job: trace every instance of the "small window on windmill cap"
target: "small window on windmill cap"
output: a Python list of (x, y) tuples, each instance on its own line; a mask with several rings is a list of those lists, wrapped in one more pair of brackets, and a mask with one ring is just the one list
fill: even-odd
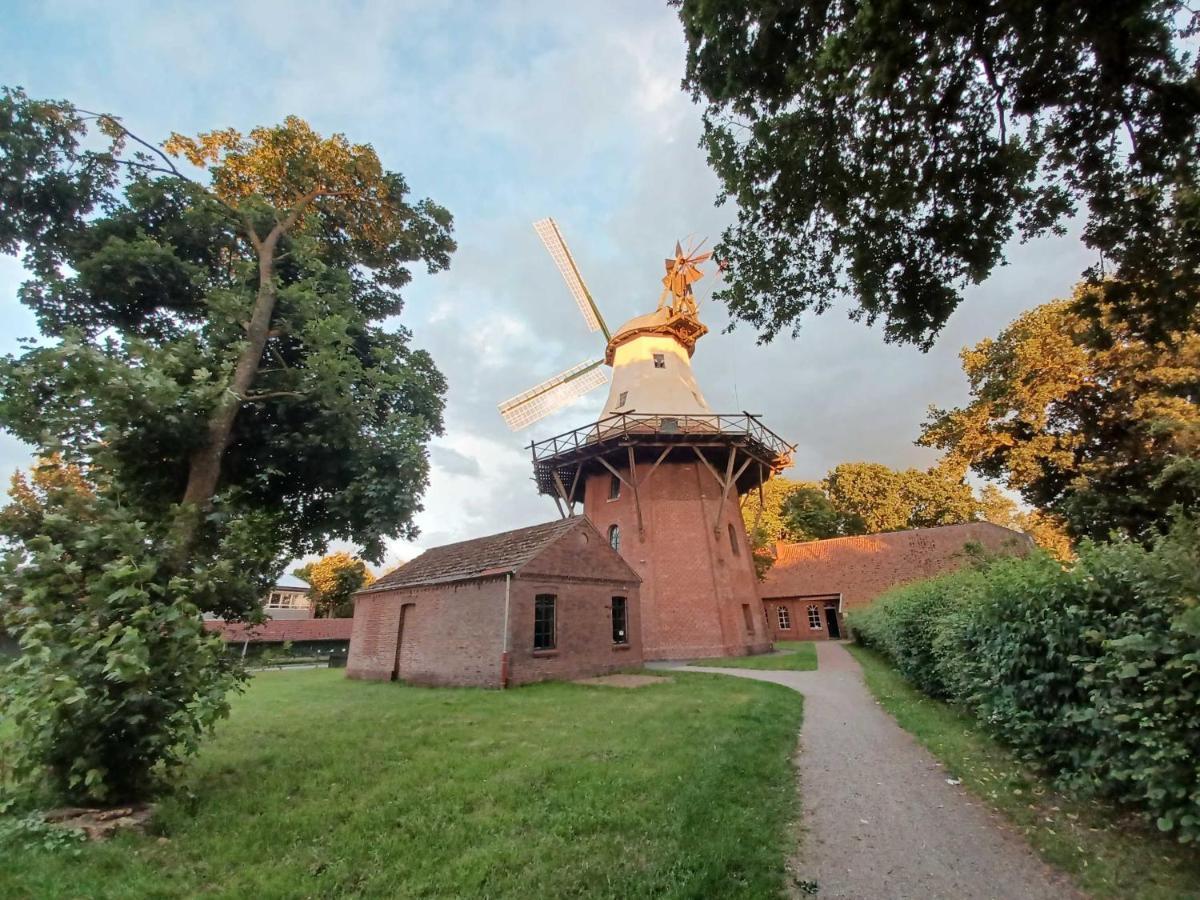
[(660, 369), (665, 368), (665, 355), (662, 353), (653, 353), (653, 359), (654, 367)]
[(618, 408), (623, 407), (625, 404), (627, 399), (628, 393), (627, 391), (624, 391), (619, 394)]

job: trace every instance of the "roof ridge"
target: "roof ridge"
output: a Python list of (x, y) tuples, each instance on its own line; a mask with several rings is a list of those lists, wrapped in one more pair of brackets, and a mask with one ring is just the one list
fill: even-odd
[(786, 547), (802, 547), (846, 541), (885, 537), (895, 535), (904, 535), (958, 528), (983, 525), (1004, 530), (1020, 536), (1023, 532), (985, 520), (971, 520), (973, 521), (933, 526), (924, 526), (916, 528), (877, 532), (855, 535), (842, 535), (834, 537), (809, 541), (777, 541), (775, 545)]
[(434, 584), (477, 578), (483, 575), (517, 571), (538, 555), (559, 536), (578, 526), (587, 517), (575, 516), (429, 548), (357, 593), (370, 593), (400, 587)]
[(404, 563), (401, 567), (413, 561), (431, 550), (440, 549), (449, 549), (485, 540), (505, 537), (525, 531), (531, 531), (561, 524), (565, 522), (570, 522), (572, 518), (583, 518), (581, 517), (572, 517), (565, 519), (556, 519), (545, 522), (480, 536), (461, 540), (428, 548), (416, 557)]

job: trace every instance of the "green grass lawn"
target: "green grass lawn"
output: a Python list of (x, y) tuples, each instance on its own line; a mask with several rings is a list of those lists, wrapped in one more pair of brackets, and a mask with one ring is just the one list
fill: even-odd
[(777, 650), (787, 651), (785, 653), (695, 660), (692, 664), (715, 667), (781, 671), (790, 670), (801, 670), (808, 671), (817, 669), (816, 648), (814, 642), (796, 641), (777, 641), (775, 645)]
[(879, 654), (853, 644), (848, 647), (863, 667), (867, 685), (886, 710), (944, 764), (948, 774), (961, 779), (963, 786), (1008, 817), (1023, 833), (1045, 860), (1071, 874), (1087, 893), (1098, 898), (1138, 898), (1142, 900), (1179, 900), (1200, 897), (1200, 853), (1164, 838), (1097, 804), (1063, 796), (1020, 762), (1013, 752), (987, 737), (970, 718), (950, 705), (928, 698), (916, 690)]
[(84, 846), (78, 858), (64, 852), (0, 850), (0, 898), (60, 898), (525, 897), (771, 897), (781, 892), (796, 809), (792, 757), (801, 715), (801, 696), (779, 686), (717, 676), (675, 673), (669, 682), (635, 690), (550, 683), (510, 690), (432, 689), (345, 680), (341, 671), (312, 670), (261, 673), (185, 774), (179, 792), (163, 802), (153, 835), (123, 835), (108, 844)]

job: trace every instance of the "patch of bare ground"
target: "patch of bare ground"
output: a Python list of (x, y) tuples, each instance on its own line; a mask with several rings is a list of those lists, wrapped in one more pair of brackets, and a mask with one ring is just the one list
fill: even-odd
[(155, 810), (154, 804), (135, 804), (109, 808), (63, 807), (46, 812), (43, 817), (46, 822), (62, 828), (81, 831), (90, 841), (107, 840), (118, 831), (127, 829), (142, 832), (153, 817)]

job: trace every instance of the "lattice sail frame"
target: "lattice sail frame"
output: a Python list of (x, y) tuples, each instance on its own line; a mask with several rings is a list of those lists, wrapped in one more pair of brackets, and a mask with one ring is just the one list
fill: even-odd
[(594, 332), (602, 330), (603, 326), (592, 299), (580, 275), (573, 259), (553, 219), (546, 218), (533, 222), (533, 227), (546, 248), (571, 292), (590, 331)]
[(583, 362), (500, 404), (498, 408), (506, 423), (514, 431), (524, 428), (564, 407), (577, 398), (610, 382), (602, 360)]

